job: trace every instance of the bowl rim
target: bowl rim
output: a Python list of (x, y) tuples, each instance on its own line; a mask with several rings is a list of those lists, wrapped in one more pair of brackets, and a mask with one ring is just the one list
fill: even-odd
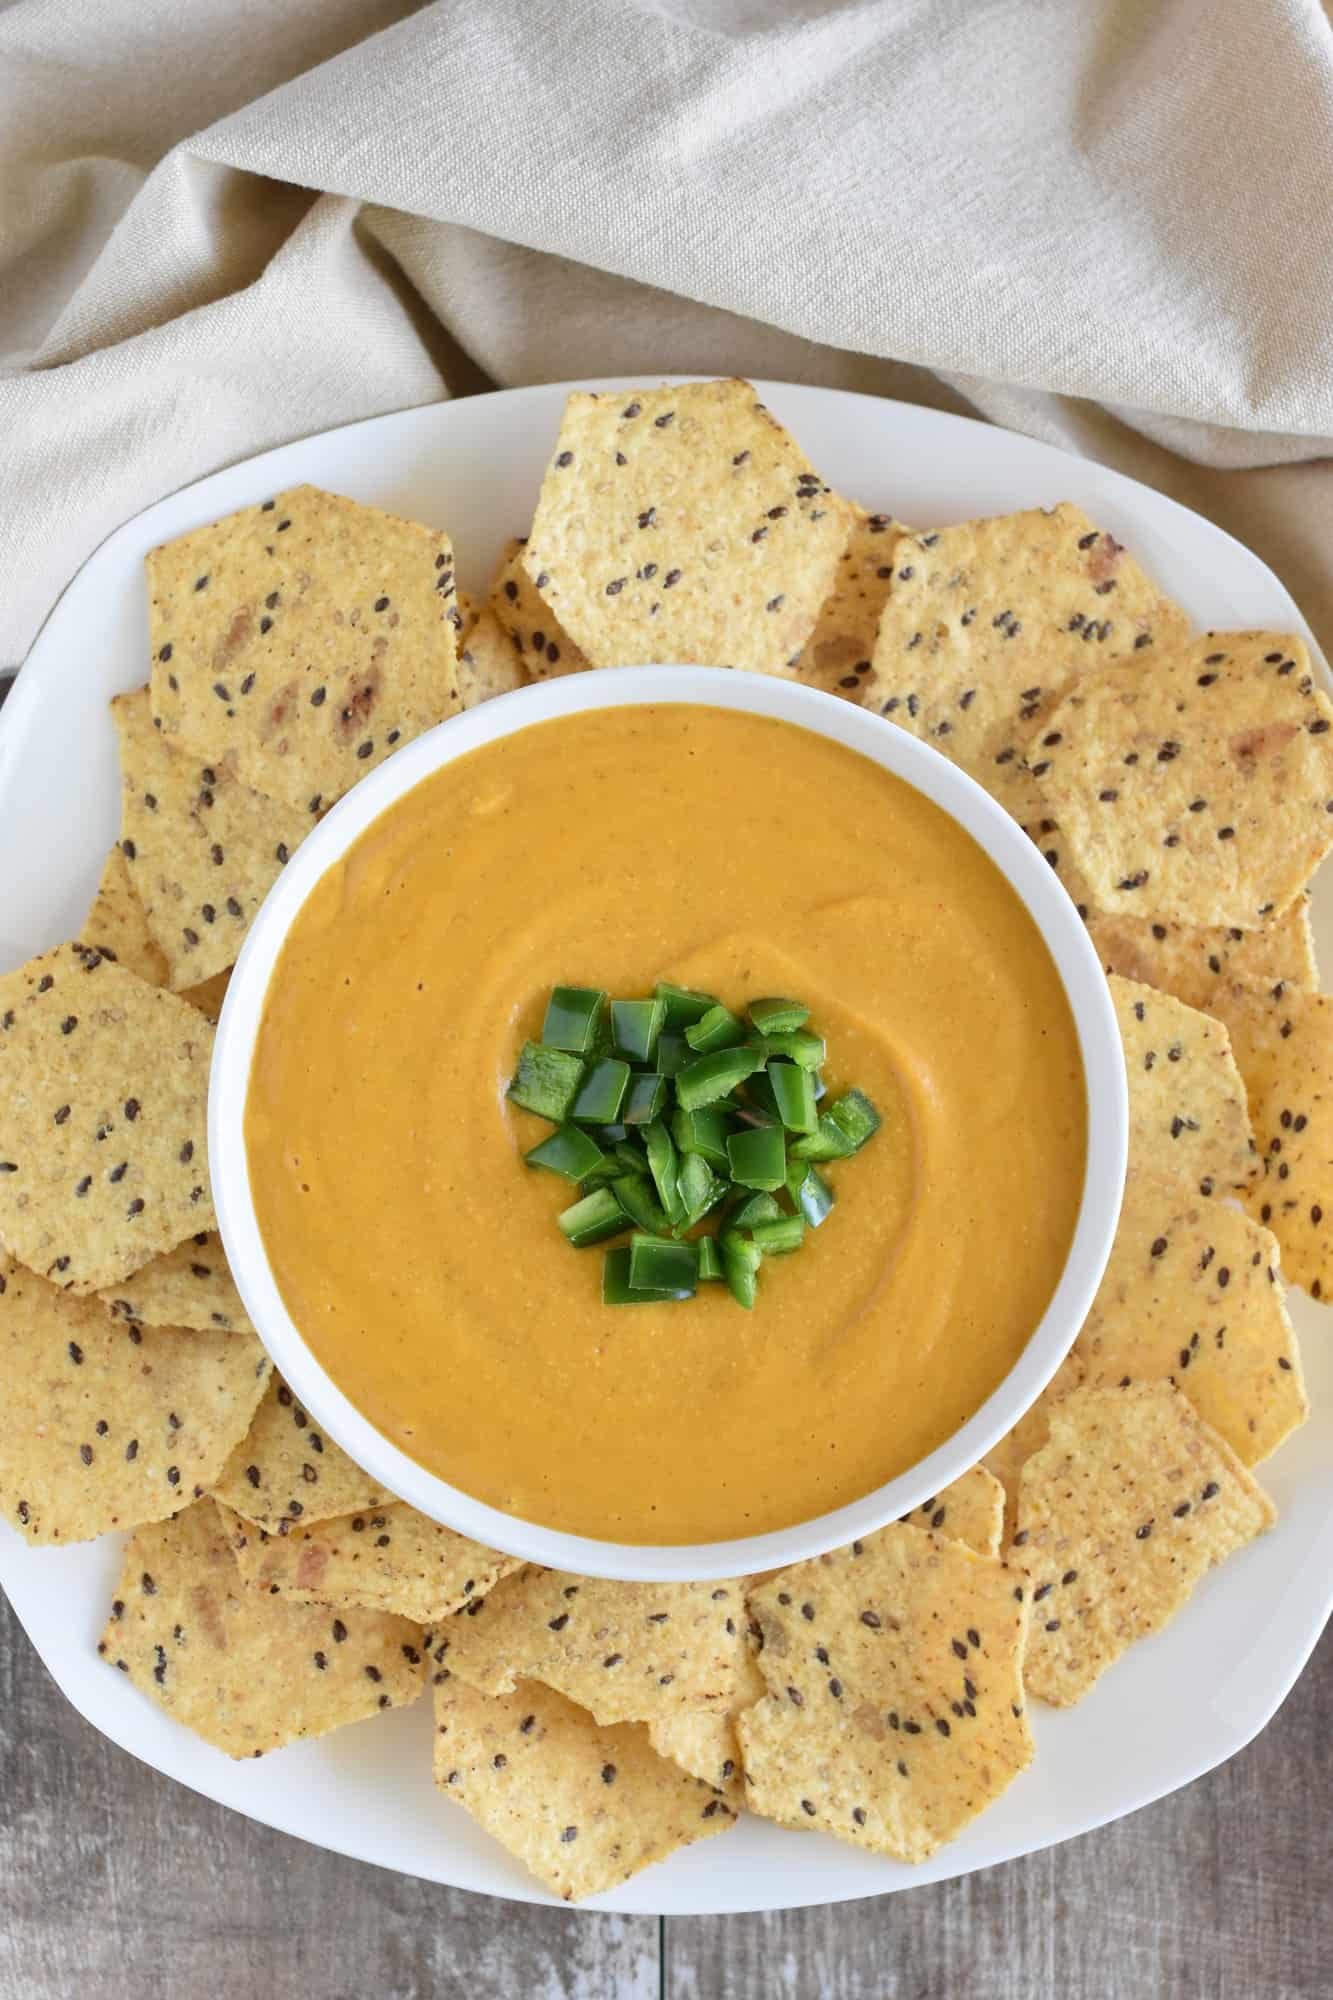
[[(1128, 1151), (1128, 1098), (1124, 1058), (1110, 990), (1086, 927), (1054, 871), (1022, 829), (971, 777), (924, 742), (876, 714), (812, 687), (772, 676), (685, 664), (604, 669), (540, 682), (464, 711), (413, 740), (348, 791), (292, 855), (249, 929), (229, 983), (215, 1037), (208, 1096), (209, 1161), (218, 1226), (232, 1273), (255, 1331), (293, 1394), (328, 1434), (392, 1494), (457, 1532), (529, 1562), (584, 1575), (648, 1582), (707, 1581), (783, 1567), (863, 1537), (914, 1510), (978, 1462), (1033, 1404), (1069, 1352), (1102, 1278), (1119, 1216)], [(323, 875), (383, 812), (441, 768), (476, 749), (545, 722), (608, 707), (685, 703), (775, 717), (856, 750), (912, 786), (959, 824), (999, 868), (1037, 925), (1071, 1007), (1084, 1071), (1087, 1101), (1087, 1148), (1079, 1212), (1064, 1267), (1041, 1319), (1010, 1371), (964, 1424), (925, 1458), (857, 1500), (788, 1527), (730, 1540), (677, 1545), (624, 1543), (568, 1533), (498, 1510), (431, 1473), (377, 1430), (329, 1376), (290, 1318), (270, 1267), (250, 1193), (244, 1117), (252, 1056), (268, 984), (292, 922)]]

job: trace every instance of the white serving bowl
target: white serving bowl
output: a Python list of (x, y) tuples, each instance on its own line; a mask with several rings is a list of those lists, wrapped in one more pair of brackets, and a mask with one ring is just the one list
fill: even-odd
[[(973, 780), (931, 748), (875, 714), (802, 685), (756, 674), (687, 666), (611, 669), (554, 679), (496, 699), (451, 720), (409, 744), (353, 788), (303, 842), (280, 876), (252, 926), (230, 982), (217, 1034), (210, 1081), (209, 1144), (213, 1193), (226, 1253), (249, 1315), (277, 1368), (317, 1422), (388, 1490), (460, 1533), (529, 1561), (585, 1574), (649, 1581), (707, 1580), (768, 1570), (825, 1552), (906, 1514), (977, 1462), (1031, 1405), (1067, 1353), (1100, 1283), (1118, 1218), (1126, 1165), (1128, 1109), (1122, 1048), (1107, 985), (1083, 923), (1051, 868), (1020, 828)], [(430, 775), (462, 755), (538, 723), (605, 707), (686, 702), (776, 717), (861, 753), (922, 793), (963, 827), (1003, 873), (1037, 924), (1061, 979), (1074, 1016), (1087, 1087), (1087, 1156), (1079, 1215), (1065, 1266), (1044, 1315), (1012, 1369), (984, 1404), (948, 1441), (902, 1474), (850, 1504), (781, 1530), (727, 1541), (674, 1546), (623, 1544), (560, 1532), (492, 1508), (429, 1472), (377, 1430), (328, 1376), (289, 1315), (271, 1270), (251, 1197), (243, 1118), (252, 1057), (269, 980), (295, 917), (322, 876), (387, 808)]]

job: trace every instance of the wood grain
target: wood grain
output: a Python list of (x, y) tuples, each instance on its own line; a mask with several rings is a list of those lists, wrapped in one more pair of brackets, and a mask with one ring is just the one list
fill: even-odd
[(771, 1916), (728, 1919), (624, 1919), (505, 1904), (374, 1870), (269, 1831), (192, 1794), (112, 1748), (63, 1701), (0, 1598), (0, 2000), (449, 2000), (779, 2000), (1328, 2000), (1333, 1991), (1330, 1921), (1333, 1867), (1333, 1635), (1265, 1735), (1226, 1767), (1157, 1806), (1084, 1839), (977, 1876), (884, 1899)]

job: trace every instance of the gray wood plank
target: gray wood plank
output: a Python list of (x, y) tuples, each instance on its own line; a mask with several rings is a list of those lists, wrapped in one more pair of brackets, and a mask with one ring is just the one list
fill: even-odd
[(1333, 1987), (1333, 1644), (1331, 1631), (1280, 1713), (1258, 1740), (1227, 1765), (1158, 1805), (1082, 1839), (991, 1871), (879, 1900), (761, 1917), (675, 1920), (666, 1927), (664, 2000), (1022, 2000), (1327, 2000)]
[(659, 2000), (659, 1926), (654, 1918), (619, 1918), (516, 1905), (446, 1889), (352, 1862), (253, 1824), (167, 1780), (113, 1747), (71, 1709), (51, 1682), (0, 1596), (0, 2000), (328, 2000)]

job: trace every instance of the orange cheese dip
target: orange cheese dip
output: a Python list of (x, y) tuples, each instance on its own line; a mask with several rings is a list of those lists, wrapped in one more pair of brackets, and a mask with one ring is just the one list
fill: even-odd
[[(998, 1385), (1038, 1324), (1066, 1260), (1081, 1197), (1087, 1138), (1084, 1081), (1071, 1010), (1037, 927), (996, 867), (943, 811), (868, 759), (789, 723), (703, 706), (613, 708), (533, 726), (450, 764), (389, 808), (321, 880), (294, 923), (273, 977), (255, 1050), (245, 1119), (251, 1186), (270, 1261), (291, 1315), (324, 1367), (373, 1424), (428, 1469), (491, 1505), (562, 1530), (628, 1543), (705, 1542), (772, 1530), (851, 1502), (945, 1442)], [(601, 1304), (601, 1250), (572, 1251), (554, 1220), (577, 1190), (522, 1157), (551, 1127), (506, 1102), (506, 1084), (556, 982), (645, 996), (661, 978), (712, 992), (735, 1009), (765, 993), (800, 997), (828, 1044), (829, 1091), (860, 1085), (883, 1113), (884, 1127), (859, 1155), (825, 1168), (837, 1205), (798, 1255), (766, 1260), (752, 1313), (711, 1283), (691, 1302), (615, 1309)]]

